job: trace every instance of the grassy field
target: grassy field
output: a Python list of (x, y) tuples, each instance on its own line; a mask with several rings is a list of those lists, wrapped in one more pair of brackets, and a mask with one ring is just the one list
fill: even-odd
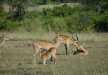
[[(7, 41), (5, 45), (4, 46), (0, 48), (0, 75), (108, 75), (108, 33), (98, 34), (91, 34), (92, 33), (88, 34), (81, 34), (80, 36), (79, 34), (81, 43), (85, 43), (85, 49), (86, 47), (89, 52), (89, 55), (87, 56), (72, 55), (72, 46), (69, 50), (69, 55), (67, 56), (63, 55), (65, 54), (65, 51), (63, 45), (61, 45), (61, 46), (58, 50), (57, 60), (57, 64), (46, 64), (48, 65), (39, 64), (40, 61), (42, 61), (38, 59), (36, 62), (36, 65), (33, 65), (33, 52), (32, 47), (27, 45), (26, 43), (30, 41), (28, 40), (13, 40)], [(24, 35), (20, 33), (16, 35), (15, 34), (15, 39), (19, 39), (18, 38), (22, 39), (26, 39), (35, 38), (34, 34), (30, 34), (28, 33)], [(49, 37), (46, 35), (37, 35), (36, 33), (36, 38), (47, 39), (48, 39), (52, 37), (52, 40), (54, 36)], [(84, 35), (87, 36), (83, 38)], [(28, 36), (30, 38), (25, 38)], [(19, 37), (17, 36), (22, 35)], [(52, 34), (47, 34), (50, 35)], [(12, 35), (14, 35), (13, 33)]]

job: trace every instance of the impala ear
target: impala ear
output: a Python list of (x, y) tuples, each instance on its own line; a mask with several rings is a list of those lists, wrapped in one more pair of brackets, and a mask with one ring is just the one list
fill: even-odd
[(79, 38), (77, 33), (72, 33), (72, 37), (74, 40), (75, 41), (79, 41)]
[(78, 34), (76, 32), (76, 40), (79, 41)]

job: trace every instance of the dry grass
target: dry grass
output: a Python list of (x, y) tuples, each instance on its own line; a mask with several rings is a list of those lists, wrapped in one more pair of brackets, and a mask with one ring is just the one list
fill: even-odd
[[(108, 52), (107, 48), (108, 44), (108, 35), (105, 35), (108, 33), (101, 34), (103, 33), (97, 34), (98, 33), (92, 34), (91, 33), (85, 34), (84, 33), (80, 35), (80, 39), (82, 43), (83, 42), (87, 44), (85, 46), (89, 52), (89, 55), (87, 56), (72, 55), (72, 49), (69, 49), (69, 55), (67, 56), (64, 55), (65, 53), (64, 47), (62, 46), (59, 48), (57, 52), (58, 52), (57, 59), (57, 64), (50, 64), (46, 65), (40, 64), (38, 63), (42, 60), (37, 60), (36, 65), (33, 65), (33, 52), (32, 47), (25, 45), (23, 45), (24, 42), (25, 44), (27, 40), (19, 41), (13, 41), (11, 40), (6, 42), (6, 44), (2, 47), (0, 49), (1, 52), (0, 57), (1, 55), (0, 62), (0, 75), (108, 75)], [(53, 39), (54, 35), (50, 37), (46, 36), (49, 35), (51, 34), (45, 34), (45, 36), (43, 35), (45, 37), (41, 37), (42, 35), (43, 34), (38, 35), (40, 34), (33, 35), (36, 33), (29, 34), (29, 33), (24, 34), (19, 33), (15, 34), (15, 33), (13, 34), (9, 34), (15, 36), (14, 39), (20, 38), (21, 39), (28, 39), (32, 38), (33, 39), (37, 38), (48, 39), (48, 38)], [(92, 35), (91, 39), (89, 35), (90, 34)], [(87, 36), (83, 38), (83, 35)], [(95, 38), (97, 39), (94, 39)]]
[[(18, 32), (20, 33), (13, 33), (9, 34), (9, 37), (12, 37), (14, 39), (43, 39), (52, 40), (56, 35), (56, 34), (52, 32), (53, 33), (46, 33), (42, 32), (38, 33), (37, 32), (31, 33), (27, 32), (29, 33), (25, 32), (27, 33), (23, 32), (25, 33), (22, 32)], [(95, 41), (93, 42), (97, 41), (95, 42), (104, 41), (108, 41), (108, 33), (80, 33), (79, 35), (78, 33), (79, 40), (82, 41)], [(65, 34), (70, 36), (71, 38), (72, 34), (66, 33), (59, 33), (61, 34)], [(76, 37), (75, 36), (75, 38), (76, 38)]]

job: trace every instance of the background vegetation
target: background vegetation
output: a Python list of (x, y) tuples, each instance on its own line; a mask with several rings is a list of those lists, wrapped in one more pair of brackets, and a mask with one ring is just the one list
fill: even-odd
[[(30, 32), (34, 31), (41, 32), (53, 32), (51, 31), (58, 32), (108, 32), (108, 1), (106, 0), (76, 0), (78, 1), (72, 0), (31, 0), (33, 1), (27, 0), (1, 0), (0, 3), (1, 4), (0, 9), (0, 30), (11, 31), (25, 31)], [(4, 8), (3, 5), (6, 4), (9, 6), (8, 10), (10, 11), (6, 12), (2, 9)], [(39, 8), (39, 10), (28, 11), (27, 9), (31, 6), (32, 7), (36, 7), (36, 9), (38, 9)], [(41, 5), (46, 5), (49, 7), (45, 7), (40, 9), (39, 7), (40, 6), (43, 6)], [(79, 4), (75, 6), (74, 4), (72, 7), (72, 3), (77, 3)], [(59, 4), (63, 3), (62, 4), (62, 5)], [(53, 7), (50, 6), (53, 5)]]

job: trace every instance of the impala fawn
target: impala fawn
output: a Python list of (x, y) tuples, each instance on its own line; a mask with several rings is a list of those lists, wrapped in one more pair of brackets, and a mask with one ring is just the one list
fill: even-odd
[(48, 59), (52, 58), (54, 62), (55, 65), (56, 63), (56, 49), (57, 48), (54, 47), (50, 48), (50, 49), (46, 51), (42, 51), (40, 55), (41, 59), (43, 60), (43, 64), (46, 64), (47, 60), (50, 60)]

